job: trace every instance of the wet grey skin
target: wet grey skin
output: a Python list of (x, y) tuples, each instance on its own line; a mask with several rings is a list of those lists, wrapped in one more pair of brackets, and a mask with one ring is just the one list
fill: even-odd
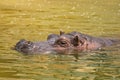
[(60, 35), (56, 34), (52, 34), (48, 35), (47, 40), (45, 41), (36, 42), (28, 41), (23, 39), (18, 42), (17, 43), (14, 48), (15, 50), (24, 54), (51, 54), (49, 53), (53, 54), (55, 53), (56, 54), (76, 54), (77, 51), (79, 53), (85, 51), (90, 51), (100, 49), (103, 47), (109, 46), (113, 44), (115, 41), (115, 40), (103, 38), (98, 38), (90, 36), (86, 34), (84, 34), (77, 32), (73, 31), (75, 32), (67, 33), (65, 34), (64, 32), (60, 32)]

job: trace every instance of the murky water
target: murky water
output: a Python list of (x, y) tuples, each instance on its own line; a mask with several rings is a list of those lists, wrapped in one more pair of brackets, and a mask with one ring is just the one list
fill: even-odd
[(57, 55), (43, 55), (25, 56), (17, 52), (10, 49), (19, 39), (25, 39), (33, 41), (37, 41), (46, 40), (47, 35), (51, 33), (55, 33), (59, 34), (59, 31), (62, 30), (66, 32), (76, 31), (80, 32), (94, 36), (105, 36), (111, 38), (116, 38), (120, 39), (120, 0), (1, 0), (0, 3), (0, 80), (120, 80), (120, 44), (119, 44), (106, 48), (102, 51), (96, 51), (90, 52), (84, 56), (80, 56), (78, 61), (77, 62), (73, 61), (76, 59), (72, 56), (66, 55), (61, 56)]

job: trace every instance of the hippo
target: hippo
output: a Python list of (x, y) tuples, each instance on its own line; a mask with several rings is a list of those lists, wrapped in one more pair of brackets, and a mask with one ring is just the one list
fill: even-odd
[(74, 54), (78, 53), (77, 54), (81, 52), (89, 51), (98, 50), (102, 48), (103, 47), (109, 46), (113, 44), (114, 44), (115, 40), (104, 38), (94, 37), (89, 35), (74, 31), (69, 33), (65, 33), (61, 31), (60, 30), (60, 34), (52, 34), (48, 35), (47, 40), (45, 41), (36, 42), (28, 41), (24, 39), (21, 40), (17, 42), (15, 46), (14, 45), (14, 50), (15, 50), (24, 54)]

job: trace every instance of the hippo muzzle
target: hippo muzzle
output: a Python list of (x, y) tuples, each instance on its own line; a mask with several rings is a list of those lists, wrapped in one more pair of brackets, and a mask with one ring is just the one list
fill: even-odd
[(43, 54), (53, 53), (51, 52), (55, 53), (54, 52), (53, 48), (47, 41), (41, 42), (33, 42), (22, 39), (23, 40), (21, 40), (15, 45), (14, 49), (18, 51), (19, 52), (21, 52), (25, 54), (37, 54), (40, 53), (38, 54), (45, 53)]

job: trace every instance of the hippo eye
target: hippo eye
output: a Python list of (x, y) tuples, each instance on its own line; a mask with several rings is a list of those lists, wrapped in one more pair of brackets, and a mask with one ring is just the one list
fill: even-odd
[(64, 40), (61, 40), (57, 42), (58, 45), (62, 47), (68, 47), (69, 45), (69, 43), (68, 42)]
[(63, 41), (58, 42), (63, 45), (67, 44), (67, 42)]

